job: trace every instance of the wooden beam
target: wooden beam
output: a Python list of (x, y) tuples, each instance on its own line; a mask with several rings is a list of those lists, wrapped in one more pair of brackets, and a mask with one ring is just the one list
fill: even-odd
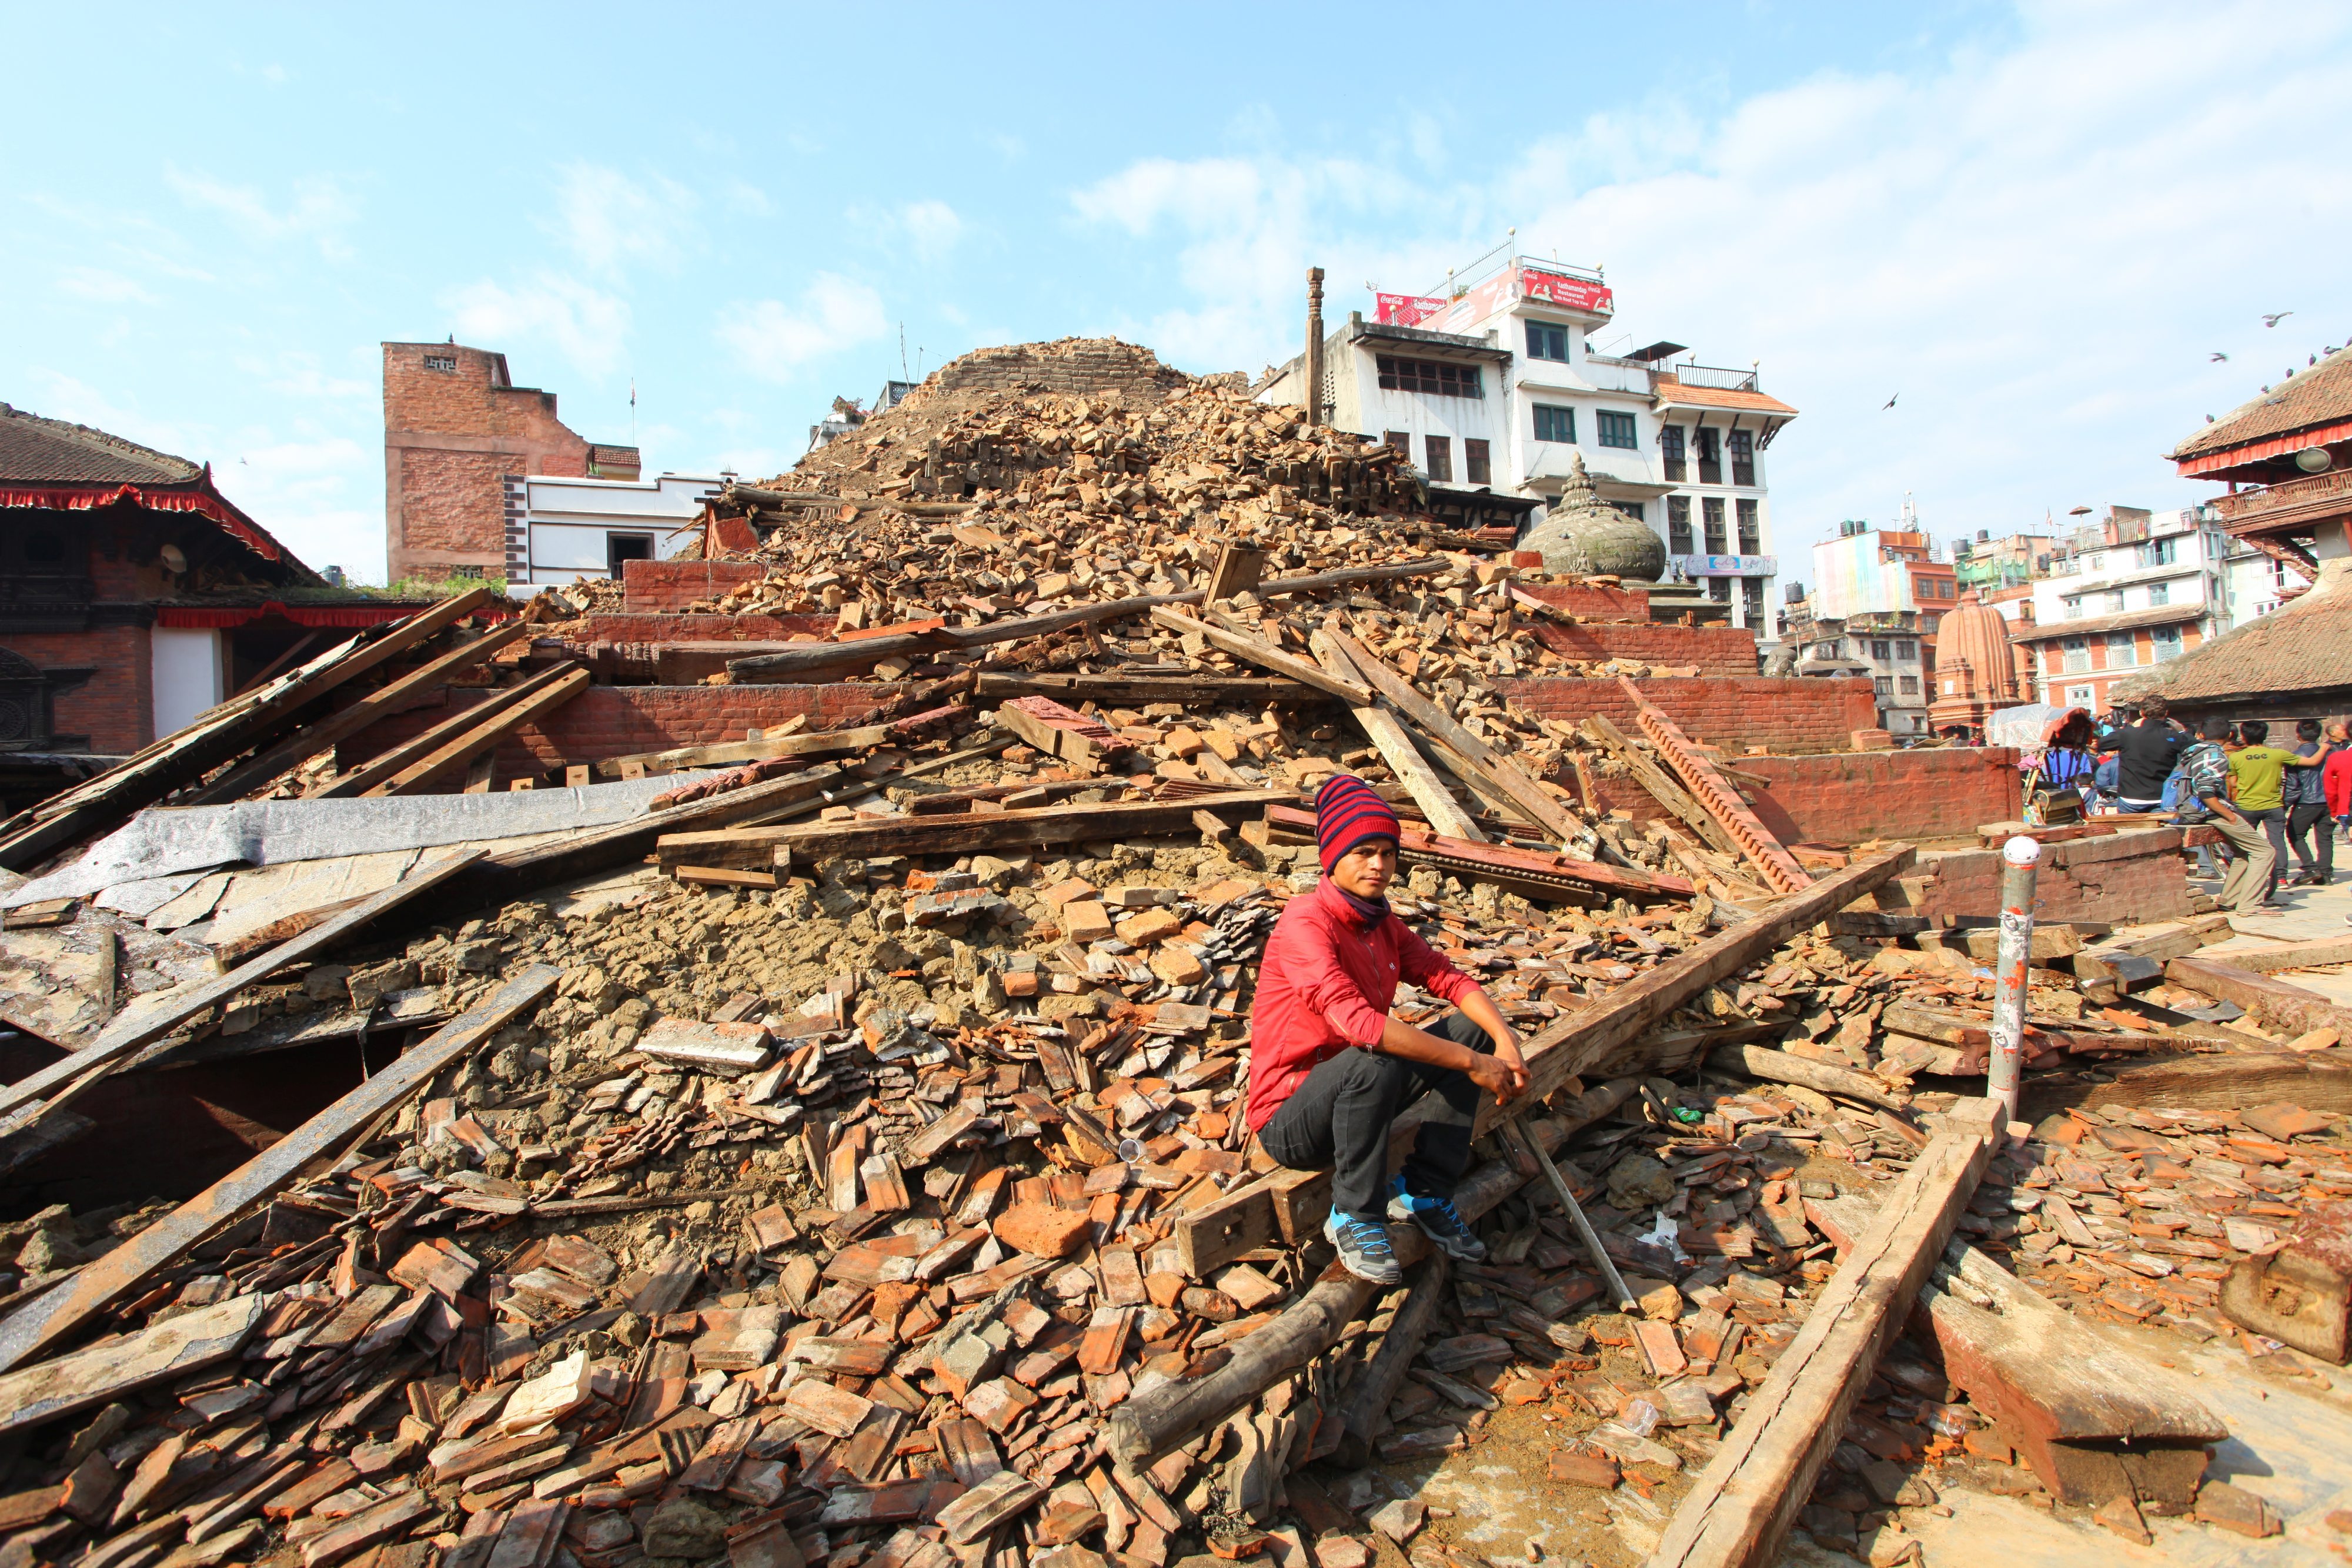
[(1577, 820), (1566, 806), (1510, 758), (1454, 720), (1388, 664), (1345, 632), (1333, 631), (1333, 639), (1349, 655), (1357, 672), (1378, 691), (1381, 699), (1483, 774), (1489, 789), (1515, 805), (1558, 842), (1564, 845), (1592, 838), (1591, 830)]
[(257, 1293), (232, 1297), (177, 1316), (164, 1318), (134, 1333), (106, 1339), (88, 1348), (0, 1377), (0, 1433), (37, 1426), (112, 1400), (159, 1381), (184, 1376), (236, 1354), (270, 1310), (270, 1297)]
[(1747, 802), (1664, 711), (1648, 701), (1631, 680), (1620, 675), (1618, 684), (1636, 703), (1639, 724), (1700, 807), (1709, 814), (1743, 855), (1758, 868), (1769, 888), (1785, 894), (1810, 886), (1811, 878), (1748, 808)]
[(1248, 709), (1274, 706), (1314, 706), (1332, 700), (1328, 694), (1297, 682), (1276, 678), (1195, 675), (1137, 675), (981, 672), (974, 695), (983, 703), (1026, 695), (1044, 695), (1073, 704), (1090, 700), (1105, 706), (1139, 708), (1153, 703), (1169, 702), (1189, 706), (1227, 706)]
[(1742, 852), (1716, 821), (1661, 766), (1646, 755), (1606, 715), (1588, 715), (1580, 726), (1585, 735), (1608, 750), (1661, 806), (1693, 830), (1703, 842), (1738, 861)]
[(416, 760), (429, 755), (478, 725), (555, 683), (563, 665), (530, 674), (512, 687), (492, 689), (478, 702), (460, 708), (406, 740), (396, 742), (365, 762), (316, 784), (305, 792), (303, 799), (348, 799), (370, 792)]
[(1406, 1299), (1393, 1311), (1389, 1326), (1345, 1396), (1341, 1416), (1343, 1434), (1336, 1458), (1339, 1464), (1359, 1468), (1372, 1461), (1374, 1442), (1391, 1428), (1388, 1408), (1402, 1386), (1410, 1365), (1418, 1357), (1444, 1304), (1450, 1276), (1450, 1259), (1443, 1251), (1434, 1251), (1415, 1267), (1409, 1279)]
[(481, 856), (478, 850), (457, 850), (419, 868), (408, 877), (294, 938), (213, 979), (153, 994), (121, 1013), (90, 1045), (0, 1089), (0, 1137), (24, 1129), (47, 1111), (58, 1107), (133, 1053), (212, 1006), (227, 1001), (244, 988), (295, 964), (305, 962), (383, 914), (452, 877)]
[(1944, 1372), (2024, 1455), (2049, 1492), (2060, 1501), (2095, 1507), (2119, 1493), (2188, 1508), (2206, 1467), (2205, 1447), (2230, 1437), (2224, 1423), (2133, 1350), (2084, 1325), (1983, 1253), (1955, 1241), (1946, 1251), (1947, 1270), (1921, 1291), (1920, 1301), (1943, 1354)]
[(489, 1040), (496, 1031), (551, 992), (562, 977), (559, 969), (534, 964), (507, 981), (495, 994), (457, 1017), (227, 1176), (10, 1315), (0, 1326), (0, 1371), (52, 1351), (106, 1309), (128, 1297), (203, 1242), (279, 1192), (312, 1160), (331, 1155), (428, 1082), (436, 1074)]
[(1162, 607), (1150, 612), (1151, 619), (1161, 627), (1185, 634), (1199, 634), (1207, 644), (1333, 695), (1354, 706), (1370, 706), (1373, 701), (1373, 692), (1360, 682), (1333, 674), (1313, 663), (1285, 653), (1259, 639), (1250, 637), (1211, 622)]
[[(859, 663), (867, 668), (883, 658), (946, 647), (969, 649), (1044, 635), (1086, 624), (1150, 613), (1155, 607), (1203, 602), (1205, 589), (1178, 594), (1144, 596), (1091, 604), (971, 628), (944, 628), (935, 632), (877, 637), (852, 643), (827, 643), (730, 663), (728, 669), (738, 678), (764, 682), (790, 679), (795, 674)], [(1452, 570), (1455, 563), (1440, 556), (1375, 567), (1349, 569), (1263, 583), (1255, 591), (1262, 598), (1318, 591), (1365, 582), (1431, 575)]]
[[(1131, 1397), (1116, 1408), (1102, 1439), (1105, 1448), (1120, 1462), (1139, 1467), (1213, 1428), (1271, 1385), (1323, 1353), (1367, 1307), (1379, 1289), (1334, 1263), (1283, 1312), (1235, 1343), (1232, 1357), (1221, 1367), (1198, 1378), (1167, 1383)], [(1528, 1178), (1515, 1165), (1495, 1160), (1473, 1171), (1455, 1192), (1455, 1206), (1466, 1220), (1476, 1220), (1516, 1191)], [(1529, 1133), (1549, 1151), (1623, 1102), (1632, 1085), (1591, 1090), (1558, 1116), (1529, 1124)], [(1391, 1226), (1391, 1245), (1401, 1264), (1410, 1268), (1430, 1253), (1428, 1240), (1416, 1226)]]
[[(1432, 864), (1461, 875), (1506, 886), (1530, 897), (1557, 901), (1572, 890), (1651, 902), (1690, 898), (1697, 889), (1685, 879), (1504, 844), (1457, 840), (1408, 826), (1403, 829), (1400, 842), (1401, 858), (1410, 864)], [(1312, 811), (1277, 804), (1267, 809), (1265, 820), (1283, 841), (1312, 842), (1314, 827)]]
[(542, 886), (567, 882), (646, 858), (662, 835), (712, 831), (730, 824), (744, 830), (866, 796), (899, 781), (921, 778), (997, 753), (1014, 742), (1011, 736), (997, 736), (982, 743), (887, 771), (872, 761), (850, 767), (822, 762), (803, 772), (686, 802), (628, 821), (590, 830), (484, 859), (453, 882), (432, 902), (435, 917), (504, 904)]
[[(1439, 834), (1456, 840), (1482, 843), (1489, 841), (1416, 747), (1412, 737), (1389, 709), (1376, 705), (1351, 706), (1350, 714)], [(1329, 630), (1317, 630), (1308, 640), (1318, 664), (1329, 674), (1361, 685), (1364, 679), (1350, 656)]]
[(1887, 1343), (1896, 1334), (1982, 1176), (2001, 1127), (1999, 1103), (1979, 1098), (1957, 1103), (1812, 1305), (1802, 1325), (1679, 1506), (1648, 1560), (1649, 1568), (1762, 1568), (1774, 1561)]
[(963, 853), (1004, 847), (1032, 847), (1139, 836), (1184, 835), (1191, 832), (1195, 811), (1256, 813), (1271, 801), (1296, 800), (1288, 790), (1244, 790), (1141, 802), (1063, 805), (998, 812), (922, 815), (662, 837), (656, 848), (663, 869), (683, 863), (764, 868), (795, 855), (814, 858), (901, 853)]
[(56, 851), (108, 828), (258, 745), (266, 745), (284, 733), (310, 706), (339, 686), (379, 666), (478, 609), (488, 600), (488, 590), (478, 588), (439, 602), (363, 642), (356, 638), (320, 655), (271, 685), (223, 705), (106, 771), (11, 820), (0, 842), (0, 868), (25, 871)]
[[(1907, 870), (1916, 854), (1907, 845), (1843, 870), (1719, 933), (1677, 956), (1615, 988), (1601, 1001), (1564, 1017), (1526, 1042), (1523, 1048), (1533, 1098), (1540, 1100), (1591, 1068), (1614, 1049), (1656, 1026), (1690, 997), (1763, 958), (1794, 933), (1816, 923)], [(1501, 1119), (1490, 1097), (1482, 1097), (1475, 1130), (1482, 1135)]]
[(1205, 602), (1215, 602), (1257, 588), (1261, 580), (1265, 559), (1265, 550), (1228, 540), (1223, 545), (1205, 591)]
[(756, 740), (685, 747), (608, 758), (593, 765), (597, 775), (612, 779), (623, 778), (625, 766), (634, 763), (650, 776), (695, 768), (718, 767), (792, 757), (817, 757), (863, 751), (882, 746), (928, 723), (936, 722), (961, 710), (949, 706), (903, 718), (847, 728), (803, 732)]
[(352, 704), (307, 725), (276, 747), (262, 751), (189, 799), (192, 805), (232, 801), (403, 706), (412, 699), (446, 685), (455, 675), (478, 665), (533, 630), (531, 624), (518, 617), (415, 669)]
[(557, 665), (546, 673), (559, 677), (510, 705), (364, 792), (367, 796), (392, 796), (426, 792), (424, 787), (448, 769), (466, 764), (498, 743), (515, 729), (563, 705), (592, 683), (592, 674), (586, 668), (576, 665)]
[(2234, 1003), (2266, 1026), (2302, 1034), (2319, 1030), (2336, 1030), (2340, 1040), (2352, 1043), (2352, 1009), (2339, 1005), (2321, 993), (2231, 965), (2219, 958), (2175, 957), (2165, 965), (2166, 980), (2220, 1000)]
[(2326, 967), (2352, 964), (2352, 935), (2303, 942), (2285, 943), (2265, 947), (2226, 947), (2212, 952), (2207, 961), (2266, 975), (2298, 969)]

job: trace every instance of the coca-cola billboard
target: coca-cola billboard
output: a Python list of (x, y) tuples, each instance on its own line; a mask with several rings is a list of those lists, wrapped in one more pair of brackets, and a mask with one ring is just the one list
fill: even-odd
[(1522, 297), (1578, 310), (1613, 315), (1613, 292), (1599, 281), (1554, 273), (1524, 265), (1520, 267)]
[(1409, 326), (1419, 326), (1447, 309), (1451, 302), (1444, 298), (1415, 297), (1381, 293), (1376, 295), (1376, 319), (1379, 323)]

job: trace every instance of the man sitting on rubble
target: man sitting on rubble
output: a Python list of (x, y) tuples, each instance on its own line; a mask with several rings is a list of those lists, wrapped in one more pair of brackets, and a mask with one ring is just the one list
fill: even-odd
[[(1455, 1260), (1479, 1260), (1486, 1251), (1453, 1206), (1453, 1193), (1468, 1163), (1474, 1118), (1481, 1090), (1505, 1103), (1524, 1092), (1528, 1082), (1515, 1034), (1491, 999), (1392, 914), (1383, 895), (1396, 870), (1400, 826), (1394, 812), (1364, 780), (1343, 773), (1328, 780), (1317, 796), (1317, 845), (1324, 877), (1313, 892), (1289, 901), (1262, 958), (1253, 1013), (1247, 1120), (1269, 1156), (1293, 1170), (1333, 1170), (1331, 1209), (1324, 1229), (1349, 1272), (1381, 1285), (1402, 1281), (1383, 1218), (1411, 1219)], [(1390, 1016), (1400, 980), (1423, 988), (1457, 1008), (1425, 1031)], [(1432, 1100), (1400, 1176), (1388, 1175), (1389, 1134), (1399, 1114), (1426, 1093)]]

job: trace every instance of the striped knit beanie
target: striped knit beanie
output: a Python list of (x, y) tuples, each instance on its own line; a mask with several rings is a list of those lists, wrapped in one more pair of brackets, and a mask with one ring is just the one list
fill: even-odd
[(1317, 841), (1319, 862), (1327, 873), (1355, 845), (1368, 837), (1384, 836), (1394, 841), (1400, 838), (1400, 822), (1395, 813), (1370, 785), (1353, 775), (1335, 774), (1319, 789), (1317, 798)]

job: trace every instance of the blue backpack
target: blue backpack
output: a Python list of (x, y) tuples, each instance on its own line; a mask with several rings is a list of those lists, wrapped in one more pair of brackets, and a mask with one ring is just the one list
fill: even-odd
[(2120, 756), (2116, 753), (2109, 753), (2101, 758), (2094, 771), (2094, 785), (2101, 793), (2112, 796), (2119, 793), (2120, 779)]

